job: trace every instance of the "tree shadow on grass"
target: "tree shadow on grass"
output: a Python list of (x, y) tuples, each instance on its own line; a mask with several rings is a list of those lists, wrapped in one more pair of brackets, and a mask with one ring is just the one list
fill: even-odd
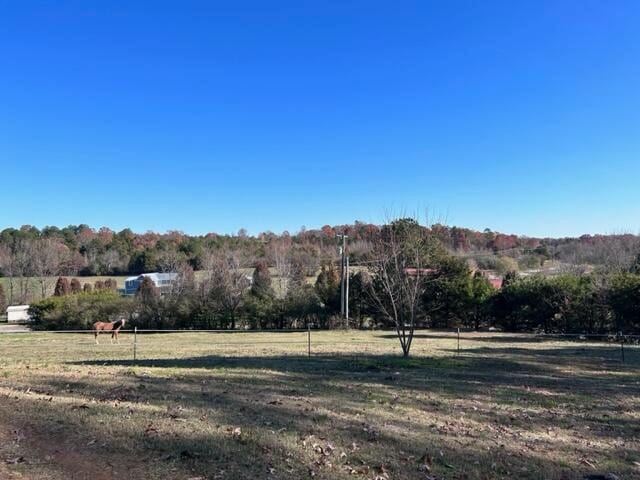
[[(418, 471), (420, 457), (426, 452), (435, 458), (432, 468), (439, 478), (580, 478), (585, 466), (564, 464), (545, 453), (565, 448), (566, 440), (545, 439), (533, 444), (523, 439), (530, 431), (541, 435), (552, 428), (593, 440), (595, 434), (609, 442), (620, 437), (630, 440), (615, 452), (597, 452), (601, 456), (634, 456), (633, 427), (620, 422), (585, 420), (583, 410), (562, 413), (562, 404), (570, 405), (589, 393), (592, 384), (583, 383), (571, 388), (546, 365), (533, 365), (512, 359), (461, 357), (403, 359), (391, 356), (247, 357), (208, 356), (169, 360), (73, 362), (91, 368), (90, 375), (68, 378), (48, 372), (37, 382), (52, 395), (63, 394), (78, 397), (77, 403), (96, 398), (98, 404), (70, 411), (68, 405), (44, 404), (54, 417), (70, 427), (79, 442), (91, 434), (110, 447), (121, 441), (134, 446), (134, 455), (194, 475), (215, 476), (218, 469), (226, 469), (228, 478), (264, 478), (272, 467), (279, 478), (304, 478), (315, 468), (317, 478), (348, 478), (348, 468), (366, 465), (372, 469), (362, 478), (374, 478), (376, 467), (390, 470), (393, 478), (423, 478)], [(123, 418), (105, 428), (89, 424), (92, 416), (122, 417), (128, 413), (137, 426), (132, 432)], [(42, 410), (34, 409), (31, 415), (38, 424), (46, 424)], [(173, 418), (170, 410), (178, 406), (187, 409)], [(574, 449), (565, 457), (577, 462)], [(147, 433), (149, 423), (157, 427), (157, 432)], [(615, 470), (619, 473), (631, 473), (631, 468)], [(115, 448), (119, 456), (132, 454)], [(423, 414), (434, 420), (418, 421)], [(407, 408), (413, 409), (412, 417), (405, 414)], [(547, 388), (552, 396), (538, 392)], [(338, 452), (347, 451), (345, 459)]]
[[(118, 466), (121, 476), (113, 477), (134, 479), (165, 478), (184, 479), (193, 477), (246, 479), (265, 478), (297, 479), (313, 477), (327, 479), (352, 478), (353, 472), (361, 472), (354, 478), (373, 478), (379, 473), (390, 472), (392, 478), (425, 478), (418, 470), (426, 453), (430, 456), (429, 469), (440, 478), (458, 479), (511, 478), (516, 471), (518, 478), (581, 478), (580, 474), (563, 464), (532, 451), (522, 454), (507, 445), (478, 446), (475, 435), (452, 443), (446, 435), (427, 426), (409, 423), (406, 431), (395, 430), (381, 423), (363, 429), (363, 422), (354, 418), (341, 418), (330, 412), (329, 417), (321, 422), (289, 402), (259, 405), (242, 397), (257, 393), (249, 391), (245, 394), (230, 396), (209, 406), (237, 430), (205, 420), (170, 418), (161, 413), (151, 413), (149, 417), (140, 418), (135, 404), (125, 419), (126, 408), (110, 404), (91, 404), (86, 409), (70, 408), (68, 404), (49, 402), (43, 405), (41, 399), (27, 398), (12, 406), (28, 414), (33, 433), (57, 443), (58, 448), (74, 449), (91, 459), (102, 457), (106, 464), (125, 462)], [(67, 463), (51, 465), (64, 478), (89, 478)], [(45, 452), (33, 444), (30, 459)], [(283, 421), (284, 430), (274, 428), (273, 421)], [(107, 428), (101, 421), (105, 418), (112, 418)], [(187, 396), (180, 401), (188, 406), (191, 399)], [(162, 470), (171, 477), (157, 476)], [(136, 467), (124, 474), (122, 468)]]
[[(536, 336), (529, 334), (516, 335), (500, 334), (490, 334), (484, 335), (473, 332), (461, 332), (460, 340), (464, 340), (494, 343), (542, 343), (558, 340), (552, 338)], [(415, 333), (413, 339), (452, 340), (459, 339), (456, 333), (446, 332), (448, 333), (437, 334)], [(392, 334), (379, 335), (379, 338), (390, 339), (397, 339), (397, 335)]]
[[(622, 371), (640, 371), (640, 348), (633, 346), (625, 346), (623, 351), (620, 346), (615, 344), (587, 345), (574, 344), (558, 346), (547, 348), (503, 347), (477, 347), (469, 348), (462, 344), (462, 354), (477, 357), (509, 358), (516, 361), (532, 360), (541, 364), (556, 360), (565, 360), (557, 365), (576, 366), (585, 370), (601, 371), (607, 368), (611, 368)], [(458, 351), (453, 349), (445, 349), (447, 353), (454, 354)]]
[[(538, 351), (527, 350), (528, 355), (517, 349), (480, 349), (472, 350), (465, 355), (434, 358), (418, 357), (406, 359), (394, 356), (320, 356), (311, 358), (299, 356), (269, 357), (232, 357), (206, 356), (181, 359), (150, 359), (135, 361), (82, 362), (80, 364), (185, 370), (184, 375), (194, 375), (187, 370), (200, 370), (215, 375), (233, 372), (248, 372), (249, 376), (243, 379), (245, 384), (270, 389), (274, 380), (283, 388), (287, 385), (293, 395), (299, 393), (301, 385), (311, 385), (322, 392), (334, 391), (336, 383), (343, 384), (365, 382), (374, 390), (388, 389), (412, 391), (435, 395), (453, 402), (460, 399), (473, 398), (498, 405), (548, 411), (567, 405), (586, 405), (582, 410), (590, 415), (599, 415), (608, 428), (613, 421), (617, 427), (610, 432), (635, 431), (639, 421), (618, 416), (619, 422), (610, 415), (625, 409), (622, 405), (640, 395), (640, 383), (627, 381), (640, 372), (637, 368), (627, 367), (623, 372), (625, 376), (604, 374), (602, 365), (592, 359), (582, 364), (573, 358), (573, 354), (559, 355), (557, 349)], [(539, 416), (529, 421), (538, 427), (552, 427), (556, 421), (555, 415)], [(254, 372), (275, 372), (276, 378), (251, 376)], [(561, 366), (570, 366), (572, 371), (561, 370)], [(472, 418), (483, 415), (471, 413)]]

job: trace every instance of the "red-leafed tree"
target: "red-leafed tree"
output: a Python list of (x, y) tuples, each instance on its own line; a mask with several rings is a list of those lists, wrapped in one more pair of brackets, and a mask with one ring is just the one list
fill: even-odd
[(63, 296), (68, 295), (71, 291), (70, 285), (68, 279), (64, 277), (59, 277), (56, 283), (54, 290), (54, 296)]
[(83, 290), (82, 289), (80, 282), (77, 278), (73, 278), (70, 283), (70, 292), (74, 294), (79, 293)]
[(7, 307), (7, 303), (3, 285), (0, 282), (0, 313), (4, 313)]

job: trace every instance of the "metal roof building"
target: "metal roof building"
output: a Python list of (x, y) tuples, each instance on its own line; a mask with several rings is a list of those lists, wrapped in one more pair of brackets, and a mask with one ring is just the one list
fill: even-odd
[(160, 289), (161, 293), (166, 292), (170, 288), (177, 277), (177, 273), (168, 272), (170, 273), (147, 273), (136, 276), (133, 276), (126, 278), (124, 291), (125, 295), (135, 295), (143, 279), (146, 277), (152, 280), (156, 287)]

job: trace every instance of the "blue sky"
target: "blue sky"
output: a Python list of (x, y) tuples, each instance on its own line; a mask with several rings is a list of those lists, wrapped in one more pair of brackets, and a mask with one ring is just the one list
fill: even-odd
[(211, 1), (0, 1), (0, 226), (86, 224), (139, 231), (178, 229), (188, 233), (296, 230), (359, 220), (381, 223), (387, 211), (429, 211), (449, 224), (543, 237), (640, 230), (640, 2), (634, 1), (319, 1), (315, 2)]

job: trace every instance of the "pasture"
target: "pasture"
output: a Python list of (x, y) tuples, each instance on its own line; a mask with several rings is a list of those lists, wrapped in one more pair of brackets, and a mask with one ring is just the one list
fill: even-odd
[(398, 343), (392, 332), (333, 331), (312, 333), (312, 356), (307, 356), (307, 333), (178, 333), (138, 334), (135, 361), (131, 333), (122, 333), (120, 345), (111, 345), (106, 334), (96, 346), (90, 333), (0, 333), (0, 479), (269, 479), (581, 479), (588, 475), (615, 475), (621, 479), (640, 478), (640, 355), (637, 347), (627, 347), (622, 365), (619, 345), (551, 340), (528, 335), (463, 333), (459, 355), (456, 334), (421, 331), (417, 333), (410, 359), (401, 359)]
[[(70, 281), (74, 278), (78, 279), (83, 287), (87, 283), (94, 287), (96, 282), (110, 279), (116, 281), (117, 289), (124, 289), (126, 278), (133, 275), (90, 276), (63, 276)], [(36, 277), (26, 277), (24, 280), (26, 286), (27, 296), (27, 303), (42, 299), (42, 289), (40, 279)], [(56, 281), (59, 277), (55, 276), (53, 277), (45, 277), (46, 293), (47, 297), (53, 295)], [(282, 289), (282, 282), (275, 269), (270, 269), (274, 290), (279, 293)], [(9, 298), (10, 286), (10, 278), (0, 276), (0, 282), (3, 286), (7, 299)], [(13, 280), (15, 284), (14, 293), (16, 300), (12, 303), (17, 303), (20, 290), (19, 284), (21, 279), (17, 278)], [(195, 272), (195, 277), (197, 281), (202, 281), (206, 275), (205, 271), (200, 270)], [(241, 270), (248, 276), (252, 275), (253, 269), (247, 268)], [(306, 282), (311, 283), (316, 281), (316, 276), (308, 276)], [(3, 312), (0, 315), (0, 323), (5, 320), (2, 316)]]

